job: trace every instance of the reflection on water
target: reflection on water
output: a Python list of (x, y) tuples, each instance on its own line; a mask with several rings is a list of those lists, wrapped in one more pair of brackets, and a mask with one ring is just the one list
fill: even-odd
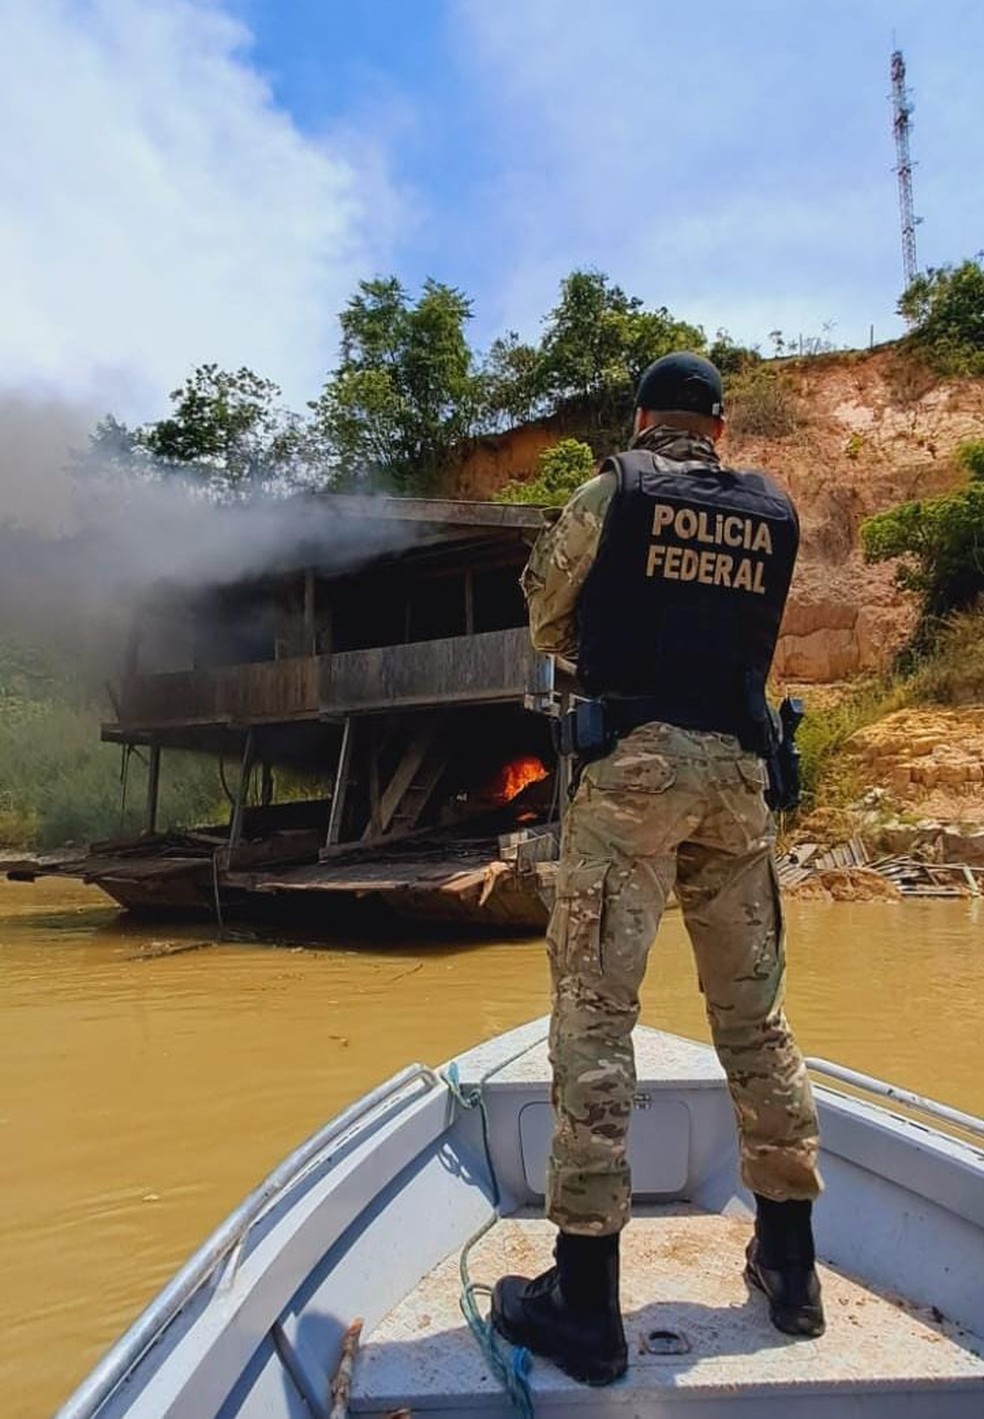
[[(0, 882), (0, 1241), (5, 1285), (0, 1293), (0, 1387), (5, 1415), (48, 1414), (199, 1241), (284, 1153), (344, 1104), (413, 1059), (434, 1063), (546, 1010), (547, 976), (541, 942), (427, 944), (422, 939), (318, 949), (215, 942), (205, 927), (136, 926), (123, 922), (94, 890), (48, 881), (32, 887)], [(980, 1012), (984, 991), (980, 901), (789, 905), (789, 1012), (804, 1048), (984, 1115)], [(708, 1035), (680, 918), (669, 916), (651, 960), (643, 1004), (643, 1021), (704, 1040)]]

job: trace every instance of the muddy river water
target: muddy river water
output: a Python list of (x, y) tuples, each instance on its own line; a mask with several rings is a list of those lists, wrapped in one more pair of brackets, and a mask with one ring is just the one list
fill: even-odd
[[(206, 927), (164, 928), (126, 923), (97, 891), (48, 881), (33, 887), (0, 882), (0, 1412), (7, 1416), (47, 1416), (199, 1241), (285, 1152), (346, 1103), (411, 1060), (438, 1063), (480, 1039), (544, 1012), (547, 984), (542, 942), (340, 942), (326, 950), (248, 941), (215, 944)], [(789, 905), (789, 1012), (806, 1053), (826, 1056), (984, 1116), (984, 901)], [(642, 1020), (697, 1039), (708, 1037), (680, 918), (669, 915), (650, 962)]]

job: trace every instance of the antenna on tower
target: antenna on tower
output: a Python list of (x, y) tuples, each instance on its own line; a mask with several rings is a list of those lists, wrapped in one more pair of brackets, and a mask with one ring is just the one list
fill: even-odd
[(898, 182), (904, 273), (906, 289), (917, 276), (917, 266), (915, 228), (919, 219), (914, 216), (912, 185), (912, 163), (909, 144), (910, 117), (914, 109), (905, 83), (906, 75), (904, 58), (901, 49), (894, 49), (891, 59), (891, 72), (894, 131), (897, 157), (896, 170)]

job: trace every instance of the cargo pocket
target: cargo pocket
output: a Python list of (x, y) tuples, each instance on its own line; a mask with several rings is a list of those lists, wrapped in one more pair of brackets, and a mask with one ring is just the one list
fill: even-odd
[(668, 756), (635, 746), (630, 739), (623, 741), (607, 756), (590, 764), (585, 771), (585, 776), (592, 787), (606, 793), (636, 793), (659, 794), (670, 788), (676, 780), (676, 766)]
[(776, 865), (774, 858), (770, 853), (769, 864), (769, 872), (774, 908), (775, 951), (780, 978), (785, 974), (785, 925), (782, 905), (781, 888)]
[(602, 937), (605, 881), (611, 864), (606, 861), (596, 861), (572, 868), (561, 868), (558, 873), (557, 894), (547, 933), (548, 947), (552, 960), (561, 972), (572, 975), (600, 976), (604, 970), (604, 953)]
[(737, 759), (737, 769), (743, 784), (749, 789), (763, 794), (768, 783), (768, 774), (766, 765), (764, 760), (757, 758)]

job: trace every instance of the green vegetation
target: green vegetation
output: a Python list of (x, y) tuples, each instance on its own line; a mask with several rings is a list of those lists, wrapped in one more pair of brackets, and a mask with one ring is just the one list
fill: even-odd
[(581, 484), (593, 475), (596, 462), (591, 448), (581, 441), (569, 438), (562, 440), (539, 456), (537, 476), (530, 481), (511, 481), (496, 495), (496, 502), (519, 503), (547, 506), (563, 506)]
[(909, 701), (905, 682), (886, 677), (870, 677), (856, 683), (845, 693), (826, 705), (808, 707), (796, 739), (800, 752), (804, 808), (808, 811), (818, 808), (844, 807), (857, 794), (859, 785), (838, 761), (838, 752), (855, 732), (902, 707)]
[(782, 369), (756, 361), (745, 361), (726, 383), (726, 410), (730, 432), (740, 437), (755, 437), (782, 438), (788, 436), (804, 423), (804, 414), (788, 373)]
[(954, 707), (984, 704), (984, 612), (955, 613), (940, 625), (933, 648), (910, 660), (909, 672), (872, 676), (856, 682), (835, 699), (809, 707), (796, 739), (800, 751), (805, 810), (843, 810), (858, 797), (865, 786), (859, 782), (857, 765), (846, 765), (839, 752), (854, 733), (901, 709), (923, 705)]
[[(144, 763), (134, 756), (130, 763), (126, 813), (122, 815), (121, 749), (99, 742), (100, 714), (76, 681), (34, 649), (7, 642), (0, 645), (0, 848), (26, 849), (58, 846), (139, 831), (143, 825)], [(188, 824), (228, 815), (214, 763), (188, 755), (165, 755), (161, 786), (160, 820), (162, 824)]]
[(960, 443), (955, 451), (955, 458), (957, 463), (967, 474), (972, 481), (984, 481), (984, 440), (973, 440)]
[[(303, 417), (282, 407), (279, 387), (246, 368), (228, 372), (213, 364), (201, 364), (171, 396), (170, 416), (134, 430), (109, 414), (97, 427), (78, 471), (107, 468), (142, 477), (183, 476), (200, 485), (213, 499), (230, 500), (261, 490), (280, 492), (316, 487), (381, 489), (406, 494), (430, 494), (469, 440), (533, 419), (559, 414), (602, 455), (625, 441), (634, 388), (646, 364), (675, 348), (707, 349), (703, 329), (674, 317), (665, 307), (649, 309), (597, 270), (577, 270), (561, 283), (557, 303), (545, 318), (540, 340), (524, 343), (514, 331), (494, 341), (484, 356), (468, 343), (471, 301), (456, 288), (429, 279), (415, 300), (395, 277), (363, 281), (340, 315), (340, 359)], [(719, 331), (712, 348), (726, 369), (739, 372), (758, 357)]]
[(960, 706), (984, 703), (984, 613), (978, 610), (951, 615), (940, 627), (933, 650), (916, 662), (906, 684), (909, 703)]
[(675, 349), (705, 350), (707, 340), (701, 328), (675, 318), (664, 306), (648, 311), (638, 297), (630, 296), (604, 274), (591, 269), (572, 272), (561, 284), (558, 302), (545, 319), (543, 336), (537, 345), (522, 344), (514, 332), (493, 344), (485, 368), (501, 412), (527, 419), (565, 410), (574, 415), (580, 432), (590, 439), (596, 453), (607, 453), (623, 440), (631, 414), (634, 389), (648, 363)]
[(244, 367), (232, 373), (207, 363), (196, 368), (181, 387), (171, 392), (172, 415), (134, 431), (110, 415), (98, 424), (90, 440), (90, 446), (79, 465), (79, 473), (108, 468), (133, 476), (181, 476), (204, 487), (214, 498), (230, 500), (264, 492), (293, 490), (311, 481), (315, 447), (301, 420), (280, 405), (280, 388)]
[(984, 483), (972, 482), (965, 487), (939, 497), (905, 503), (869, 518), (860, 526), (864, 558), (871, 563), (900, 557), (896, 577), (899, 588), (916, 594), (920, 601), (920, 626), (915, 645), (926, 644), (936, 623), (954, 611), (969, 608), (984, 589)]
[(908, 343), (924, 354), (933, 368), (940, 373), (962, 375), (984, 374), (984, 266), (980, 255), (959, 264), (933, 268), (919, 274), (902, 295), (898, 304), (899, 313), (912, 325)]
[(340, 317), (342, 339), (340, 363), (313, 407), (313, 435), (324, 451), (334, 486), (368, 485), (415, 493), (432, 492), (453, 451), (478, 429), (487, 395), (475, 356), (466, 339), (465, 324), (471, 317), (471, 303), (460, 291), (432, 280), (425, 283), (421, 297), (413, 304), (396, 278), (362, 282)]

